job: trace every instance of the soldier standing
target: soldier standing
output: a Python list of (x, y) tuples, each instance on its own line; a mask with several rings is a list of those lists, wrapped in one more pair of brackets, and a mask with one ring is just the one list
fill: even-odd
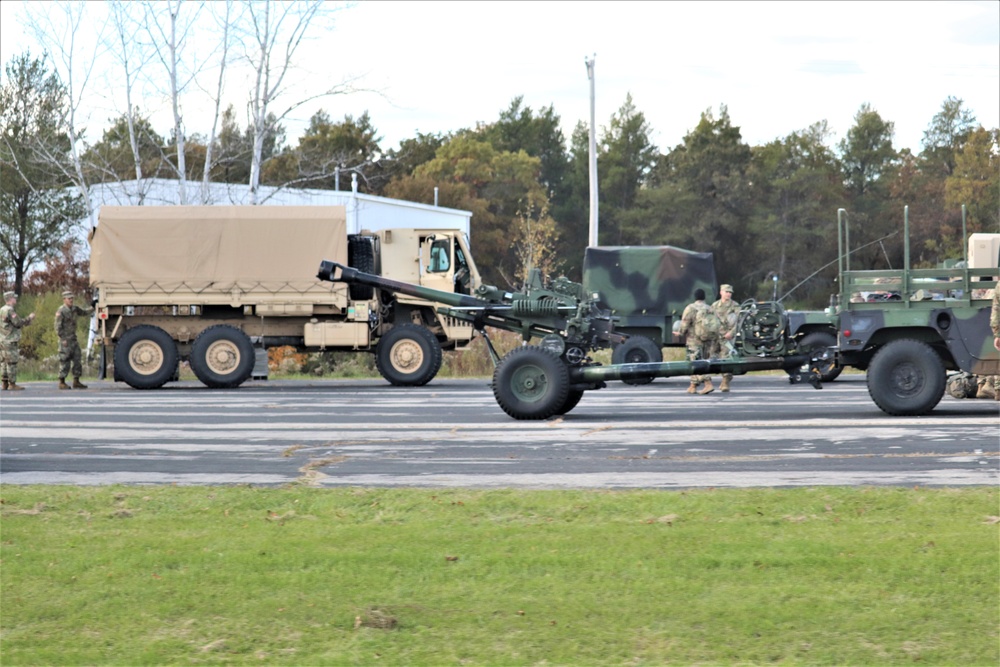
[[(715, 312), (721, 322), (719, 353), (719, 359), (730, 359), (734, 350), (733, 344), (735, 339), (740, 306), (732, 300), (733, 288), (728, 284), (722, 284), (720, 288), (720, 299), (714, 302), (711, 307)], [(720, 392), (729, 392), (733, 373), (723, 373)]]
[[(695, 301), (686, 307), (682, 315), (680, 328), (674, 335), (685, 338), (688, 362), (700, 359), (710, 359), (717, 355), (718, 341), (717, 334), (710, 334), (702, 331), (700, 336), (698, 322), (711, 308), (705, 302), (705, 293), (703, 289), (699, 288), (694, 291)], [(691, 383), (686, 393), (705, 395), (714, 391), (711, 375), (691, 375)], [(700, 390), (697, 388), (704, 385)]]
[(72, 389), (84, 389), (88, 387), (81, 383), (82, 367), (81, 350), (77, 340), (76, 327), (76, 317), (82, 315), (88, 315), (94, 312), (92, 308), (82, 308), (73, 304), (74, 294), (70, 291), (62, 292), (63, 304), (57, 311), (55, 317), (55, 329), (59, 342), (59, 358), (61, 363), (58, 389), (70, 389), (65, 380), (72, 366), (74, 381), (72, 385)]
[(14, 310), (18, 297), (14, 291), (8, 291), (3, 294), (5, 305), (0, 308), (0, 373), (2, 373), (2, 390), (21, 390), (25, 388), (16, 384), (17, 374), (17, 367), (19, 360), (19, 343), (21, 336), (21, 329), (32, 322), (35, 317), (35, 313), (31, 313), (26, 319), (21, 319)]

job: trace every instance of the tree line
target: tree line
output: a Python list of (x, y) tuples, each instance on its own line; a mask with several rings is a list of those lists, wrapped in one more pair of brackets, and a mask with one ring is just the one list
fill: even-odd
[[(445, 133), (417, 134), (393, 147), (384, 147), (375, 121), (366, 111), (335, 118), (325, 109), (331, 100), (287, 100), (277, 112), (276, 97), (251, 93), (243, 127), (235, 109), (218, 107), (201, 132), (189, 132), (179, 116), (165, 135), (158, 132), (136, 98), (92, 144), (74, 124), (77, 102), (65, 68), (50, 67), (47, 57), (23, 53), (8, 62), (0, 96), (0, 240), (5, 284), (22, 289), (27, 268), (49, 261), (67, 263), (65, 246), (73, 222), (96, 215), (87, 193), (94, 184), (155, 178), (176, 179), (185, 198), (185, 182), (247, 183), (255, 198), (259, 187), (349, 189), (353, 174), (360, 192), (471, 210), (473, 251), (486, 281), (516, 288), (531, 265), (579, 280), (589, 221), (589, 129), (580, 121), (568, 138), (553, 106), (532, 109), (517, 95), (494, 121)], [(747, 145), (725, 106), (705, 110), (679, 144), (663, 150), (652, 143), (653, 129), (629, 95), (598, 133), (600, 245), (669, 245), (714, 253), (719, 280), (736, 285), (737, 297), (770, 298), (776, 276), (788, 304), (819, 307), (833, 290), (837, 257), (836, 210), (849, 211), (853, 267), (901, 267), (903, 206), (910, 206), (912, 264), (927, 267), (964, 256), (961, 206), (967, 206), (966, 231), (1000, 231), (1000, 130), (984, 128), (960, 98), (948, 97), (928, 123), (919, 153), (893, 146), (894, 125), (869, 104), (862, 104), (844, 138), (836, 143), (825, 120), (760, 146)], [(247, 27), (239, 39), (221, 36), (213, 53), (225, 64), (224, 51), (242, 51), (261, 81), (283, 76), (287, 70), (270, 59), (278, 50), (287, 55), (305, 30), (325, 12), (323, 3), (223, 3), (195, 6), (216, 17), (228, 11), (227, 31)], [(184, 42), (175, 36), (185, 24), (180, 3), (114, 3), (121, 46), (115, 52), (121, 67), (138, 81), (139, 71), (159, 66), (178, 82), (184, 81)], [(288, 110), (312, 103), (316, 109), (301, 137), (289, 138), (284, 127)], [(143, 28), (161, 48), (139, 53), (125, 36)], [(346, 82), (324, 92), (346, 107), (353, 82)], [(297, 12), (280, 24), (266, 13), (291, 7)], [(180, 82), (167, 95), (174, 102), (182, 98)]]

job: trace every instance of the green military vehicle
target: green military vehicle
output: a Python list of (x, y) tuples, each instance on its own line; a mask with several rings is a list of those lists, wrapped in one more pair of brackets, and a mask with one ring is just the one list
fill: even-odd
[(683, 346), (685, 342), (672, 336), (685, 307), (693, 301), (695, 290), (701, 288), (706, 294), (715, 295), (718, 289), (712, 253), (701, 253), (668, 246), (609, 246), (605, 247), (588, 247), (585, 252), (583, 271), (584, 293), (596, 295), (598, 307), (615, 317), (615, 330), (630, 337), (625, 343), (613, 347), (612, 363), (658, 362), (663, 360), (662, 347)]
[(849, 232), (846, 212), (842, 208), (838, 213), (838, 229), (840, 290), (831, 314), (839, 335), (835, 351), (838, 364), (866, 371), (869, 392), (874, 402), (886, 413), (896, 415), (918, 415), (928, 413), (939, 403), (945, 391), (948, 371), (959, 371), (979, 376), (1000, 374), (1000, 355), (993, 347), (989, 324), (992, 294), (997, 285), (1000, 264), (994, 247), (992, 258), (986, 262), (967, 262), (957, 268), (915, 269), (910, 268), (908, 209), (904, 210), (904, 266), (898, 270), (852, 270), (850, 265)]
[[(610, 312), (615, 319), (615, 331), (628, 336), (628, 340), (613, 348), (612, 363), (660, 362), (663, 358), (662, 347), (684, 347), (684, 341), (673, 336), (679, 325), (684, 308), (693, 301), (695, 289), (701, 288), (709, 295), (718, 295), (718, 285), (712, 253), (691, 251), (671, 246), (609, 246), (586, 248), (583, 267), (583, 284), (585, 293), (597, 295), (599, 307)], [(821, 311), (785, 311), (786, 334), (798, 350), (807, 351), (827, 349), (836, 345), (836, 330), (827, 314)], [(843, 370), (831, 359), (821, 368), (820, 379), (824, 382), (833, 381)], [(651, 382), (654, 378), (628, 380), (631, 385)], [(743, 303), (745, 308), (751, 308), (753, 301)]]

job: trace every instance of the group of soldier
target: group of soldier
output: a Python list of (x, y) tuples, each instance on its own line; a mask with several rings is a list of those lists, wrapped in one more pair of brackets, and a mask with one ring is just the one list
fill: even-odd
[[(740, 305), (732, 299), (733, 287), (729, 284), (722, 284), (720, 288), (720, 298), (710, 305), (706, 303), (706, 296), (704, 290), (699, 288), (694, 291), (695, 301), (687, 306), (683, 312), (677, 336), (684, 338), (689, 362), (700, 359), (729, 359), (734, 351), (733, 343), (736, 333), (740, 309)], [(711, 375), (692, 375), (690, 385), (687, 390), (688, 394), (707, 395), (715, 390)], [(723, 373), (720, 388), (720, 392), (730, 392), (733, 373)], [(714, 314), (717, 322), (716, 326), (708, 327), (698, 327), (699, 318), (705, 318)]]
[[(74, 294), (70, 291), (62, 292), (63, 304), (57, 311), (54, 320), (55, 332), (59, 342), (59, 389), (84, 389), (88, 388), (80, 380), (82, 373), (82, 354), (77, 338), (76, 327), (77, 317), (93, 314), (93, 308), (83, 308), (74, 304)], [(0, 309), (0, 374), (2, 374), (2, 390), (20, 391), (25, 388), (17, 384), (17, 369), (20, 358), (20, 348), (21, 330), (35, 319), (35, 312), (24, 318), (19, 317), (15, 311), (18, 296), (14, 291), (4, 292), (4, 304)], [(74, 379), (71, 386), (65, 382), (71, 370)]]

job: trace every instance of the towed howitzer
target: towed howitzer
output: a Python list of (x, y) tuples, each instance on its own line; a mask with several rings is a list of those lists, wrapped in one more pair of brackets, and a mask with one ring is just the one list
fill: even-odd
[[(732, 372), (738, 374), (761, 370), (809, 368), (808, 381), (816, 388), (820, 388), (816, 362), (825, 358), (826, 352), (784, 355), (785, 348), (779, 345), (769, 357), (766, 349), (753, 347), (761, 356), (735, 357), (728, 359), (613, 364), (606, 367), (591, 360), (586, 352), (615, 344), (627, 344), (630, 337), (614, 332), (614, 317), (598, 308), (596, 296), (587, 299), (580, 285), (561, 277), (545, 286), (537, 269), (530, 273), (524, 292), (509, 292), (490, 286), (480, 286), (476, 291), (477, 296), (441, 291), (384, 278), (333, 262), (323, 260), (317, 276), (320, 280), (364, 285), (438, 302), (447, 305), (437, 310), (441, 314), (471, 322), (486, 340), (495, 367), (492, 386), (495, 398), (502, 409), (514, 419), (535, 420), (566, 414), (576, 406), (586, 391), (604, 388), (607, 381)], [(500, 359), (484, 329), (488, 326), (521, 333), (525, 344)], [(531, 338), (541, 338), (540, 345), (527, 345)], [(802, 379), (796, 374), (792, 382)]]
[(506, 291), (494, 286), (480, 285), (473, 295), (437, 290), (385, 278), (329, 261), (322, 261), (317, 276), (320, 280), (358, 284), (440, 303), (446, 306), (437, 309), (440, 314), (471, 323), (485, 339), (495, 365), (500, 360), (484, 327), (492, 327), (519, 333), (526, 343), (533, 338), (548, 339), (550, 345), (562, 344), (561, 353), (571, 363), (582, 363), (590, 352), (623, 342), (628, 336), (615, 333), (610, 313), (598, 309), (596, 297), (587, 298), (581, 285), (560, 276), (546, 285), (537, 269), (530, 272), (523, 292)]

